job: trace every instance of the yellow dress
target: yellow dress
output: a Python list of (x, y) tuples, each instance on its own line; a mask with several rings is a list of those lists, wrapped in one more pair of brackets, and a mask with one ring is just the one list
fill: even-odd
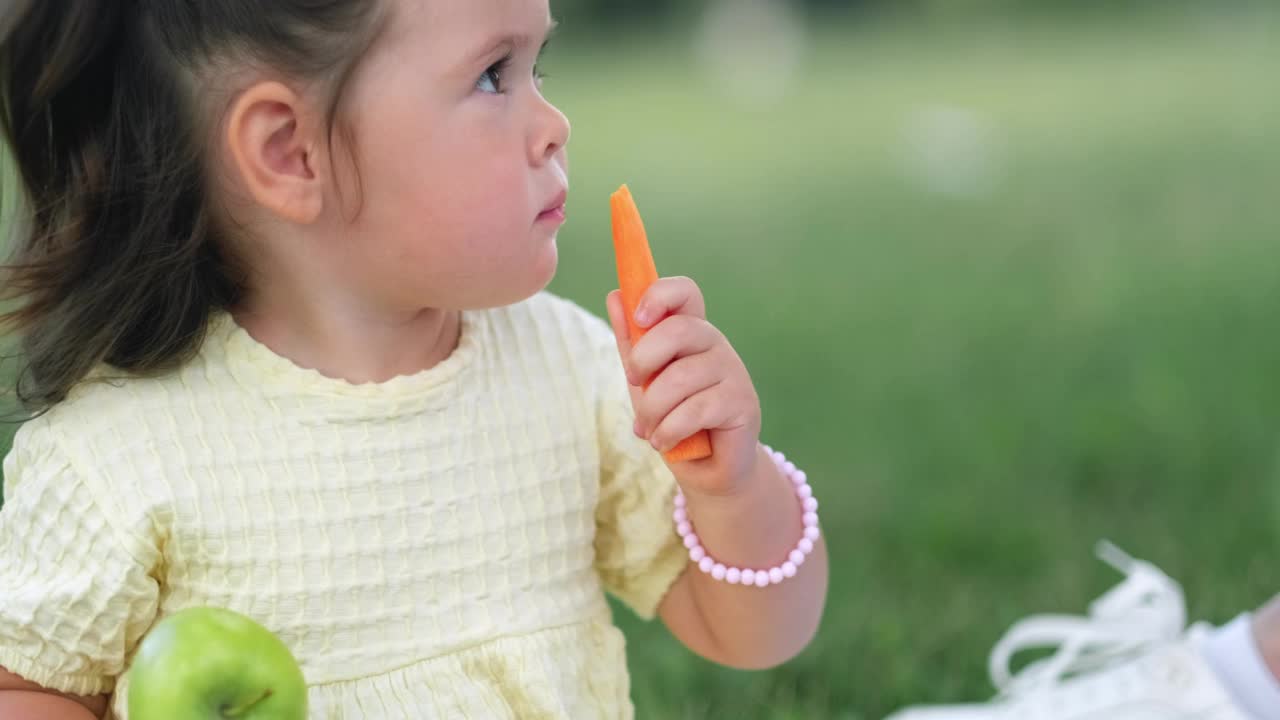
[(611, 621), (606, 590), (647, 619), (688, 562), (669, 517), (675, 481), (657, 453), (631, 433), (633, 413), (611, 331), (601, 319), (554, 295), (544, 293), (509, 308), (464, 313), (459, 348), (437, 367), (382, 383), (355, 385), (297, 366), (255, 340), (226, 313), (217, 313), (198, 358), (166, 378), (82, 383), (65, 402), (21, 427), (3, 464), (6, 501), (0, 513), (0, 665), (43, 686), (80, 695), (115, 691), (113, 717), (124, 720), (129, 664), (139, 640), (156, 621), (185, 607), (213, 605), (250, 615), (278, 635), (294, 652), (308, 681), (311, 718), (632, 718), (623, 638)]

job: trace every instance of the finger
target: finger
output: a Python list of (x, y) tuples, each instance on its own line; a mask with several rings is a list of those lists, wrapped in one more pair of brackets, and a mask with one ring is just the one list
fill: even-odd
[(620, 359), (628, 384), (635, 386), (640, 385), (631, 363), (632, 347), (629, 338), (629, 329), (627, 323), (620, 290), (614, 290), (607, 295), (606, 302), (606, 308), (613, 331)]
[(686, 399), (721, 382), (724, 375), (723, 366), (713, 361), (708, 353), (678, 359), (662, 370), (638, 399), (635, 409), (640, 434), (647, 437), (651, 430)]
[(607, 313), (620, 351), (630, 350), (630, 341), (628, 328), (620, 290), (614, 290), (607, 295), (606, 302)]
[(645, 382), (651, 382), (655, 375), (677, 359), (706, 352), (715, 347), (723, 338), (719, 331), (703, 319), (684, 315), (677, 315), (665, 319), (645, 334), (631, 350), (628, 360), (630, 370), (629, 377)]
[(705, 302), (701, 290), (693, 280), (687, 277), (678, 276), (657, 279), (646, 291), (637, 306), (635, 321), (640, 328), (649, 328), (669, 315), (688, 315), (705, 319)]
[(659, 452), (666, 453), (684, 440), (700, 431), (717, 428), (727, 423), (731, 416), (726, 412), (727, 404), (722, 399), (723, 382), (717, 384), (687, 398), (665, 416), (649, 435), (650, 444)]

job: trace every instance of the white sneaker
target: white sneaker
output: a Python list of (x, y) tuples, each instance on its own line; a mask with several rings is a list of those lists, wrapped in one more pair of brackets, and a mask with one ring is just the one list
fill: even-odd
[[(909, 708), (885, 720), (1251, 720), (1232, 700), (1198, 650), (1202, 636), (1212, 629), (1202, 623), (1185, 630), (1186, 612), (1181, 587), (1152, 564), (1133, 559), (1105, 540), (1098, 545), (1097, 555), (1128, 577), (1090, 605), (1088, 617), (1049, 615), (1035, 616), (1016, 623), (997, 644), (990, 655), (989, 670), (998, 694), (990, 703)], [(1031, 663), (1014, 676), (1008, 665), (1016, 653), (1029, 649), (1058, 648), (1052, 656)]]

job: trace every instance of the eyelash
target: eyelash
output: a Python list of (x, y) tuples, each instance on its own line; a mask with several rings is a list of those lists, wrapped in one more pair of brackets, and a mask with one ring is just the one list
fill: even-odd
[[(503, 78), (506, 72), (509, 68), (514, 58), (512, 54), (508, 54), (492, 65), (482, 74), (481, 79), (488, 77), (492, 78), (496, 92), (500, 94), (504, 93), (503, 84)], [(539, 64), (535, 63), (533, 70), (533, 74), (536, 80), (540, 82), (548, 77), (540, 68)]]

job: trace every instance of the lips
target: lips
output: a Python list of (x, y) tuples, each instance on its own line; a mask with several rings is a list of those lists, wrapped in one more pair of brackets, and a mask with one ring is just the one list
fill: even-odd
[(560, 190), (544, 208), (537, 218), (538, 221), (549, 220), (554, 220), (563, 221), (565, 218), (565, 205), (567, 198), (567, 190)]

